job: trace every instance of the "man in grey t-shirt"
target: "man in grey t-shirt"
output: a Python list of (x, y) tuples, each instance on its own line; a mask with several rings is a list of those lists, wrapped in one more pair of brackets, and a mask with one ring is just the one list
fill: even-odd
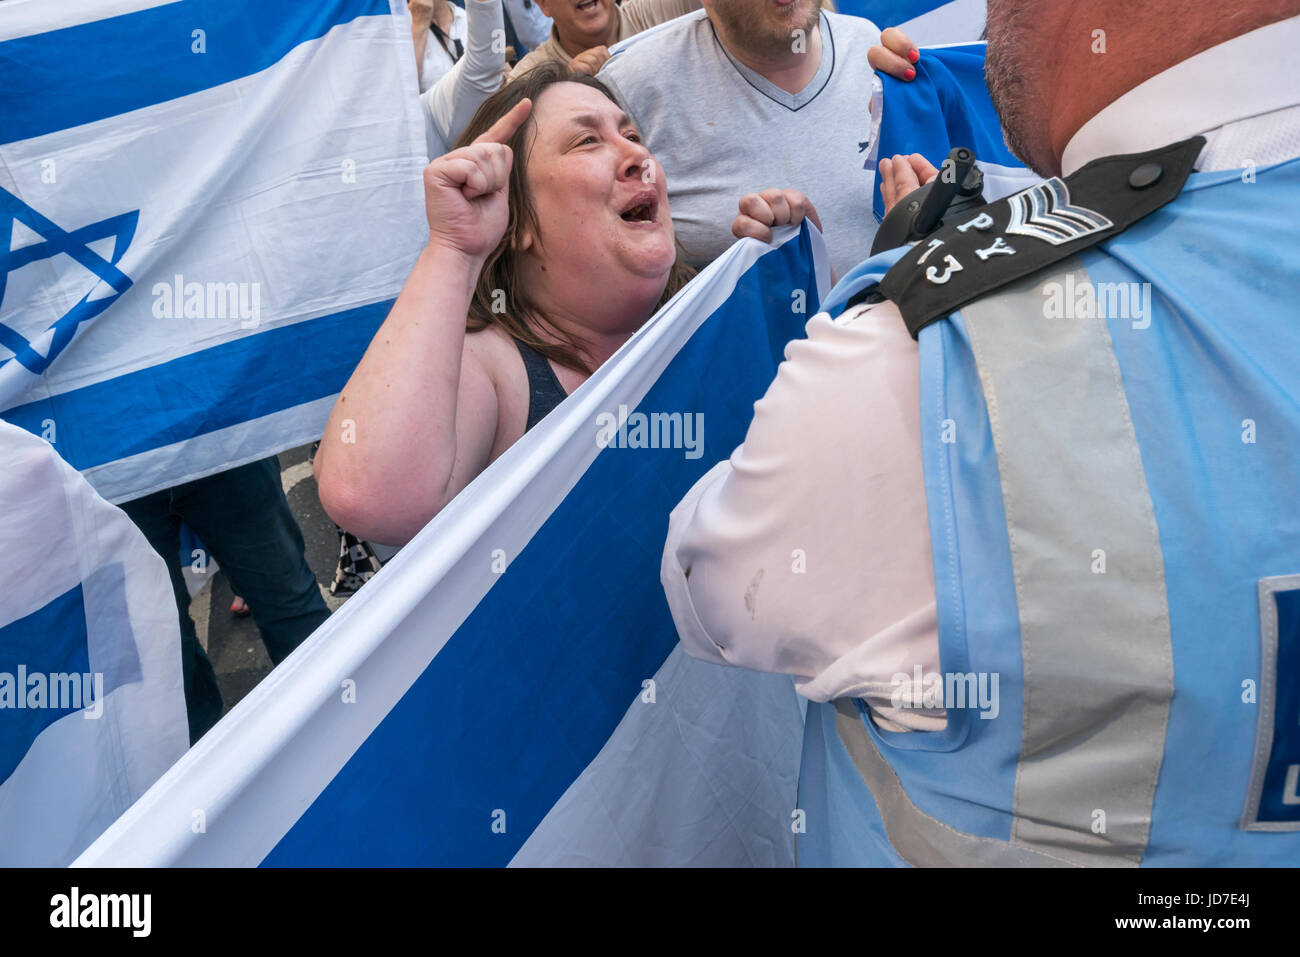
[(876, 223), (872, 208), (873, 172), (864, 169), (872, 127), (871, 105), (874, 76), (868, 61), (868, 49), (881, 42), (879, 29), (866, 19), (821, 11), (816, 0), (795, 0), (787, 5), (765, 0), (705, 0), (705, 9), (650, 31), (610, 58), (599, 74), (636, 120), (648, 146), (665, 169), (674, 227), (691, 263), (698, 265), (712, 261), (735, 241), (731, 231), (739, 196), (773, 187), (799, 189), (817, 206), (834, 270), (840, 276), (868, 257)]

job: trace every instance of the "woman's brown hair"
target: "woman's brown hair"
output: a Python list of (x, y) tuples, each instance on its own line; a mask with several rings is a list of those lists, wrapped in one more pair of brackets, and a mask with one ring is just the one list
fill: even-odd
[[(509, 222), (502, 239), (486, 259), (478, 278), (468, 312), (467, 331), (472, 332), (496, 324), (512, 337), (559, 364), (584, 373), (592, 373), (577, 344), (552, 325), (550, 331), (560, 342), (541, 338), (528, 319), (549, 324), (548, 320), (535, 310), (520, 282), (517, 260), (525, 231), (539, 235), (539, 222), (527, 189), (525, 146), (532, 121), (531, 116), (506, 143), (514, 154), (508, 189)], [(548, 87), (565, 81), (593, 87), (622, 109), (612, 92), (602, 82), (588, 75), (572, 73), (559, 64), (551, 63), (536, 67), (511, 82), (484, 101), (457, 142), (456, 149), (470, 144), (525, 97), (536, 103), (540, 94)], [(658, 305), (662, 306), (695, 275), (679, 252)]]

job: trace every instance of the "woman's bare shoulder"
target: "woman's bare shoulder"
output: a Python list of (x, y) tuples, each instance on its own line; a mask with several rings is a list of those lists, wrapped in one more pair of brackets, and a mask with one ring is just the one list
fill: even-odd
[(483, 371), (491, 382), (497, 398), (498, 410), (497, 434), (492, 455), (493, 460), (523, 435), (527, 421), (529, 394), (526, 371), (515, 340), (496, 325), (466, 334), (464, 347), (465, 361), (471, 361)]

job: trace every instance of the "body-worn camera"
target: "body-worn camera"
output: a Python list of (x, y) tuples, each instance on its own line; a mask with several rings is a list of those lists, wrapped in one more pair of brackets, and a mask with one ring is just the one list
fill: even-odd
[(982, 193), (983, 177), (972, 150), (962, 147), (953, 148), (945, 160), (938, 176), (899, 200), (884, 218), (876, 234), (871, 250), (871, 254), (917, 242), (941, 226), (946, 217), (959, 214), (986, 203)]

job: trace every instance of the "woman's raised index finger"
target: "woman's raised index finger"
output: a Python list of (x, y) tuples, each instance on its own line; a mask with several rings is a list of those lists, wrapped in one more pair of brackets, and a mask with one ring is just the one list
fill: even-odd
[(532, 99), (525, 98), (498, 120), (486, 131), (474, 140), (474, 144), (483, 143), (494, 143), (505, 144), (525, 122), (532, 108)]

